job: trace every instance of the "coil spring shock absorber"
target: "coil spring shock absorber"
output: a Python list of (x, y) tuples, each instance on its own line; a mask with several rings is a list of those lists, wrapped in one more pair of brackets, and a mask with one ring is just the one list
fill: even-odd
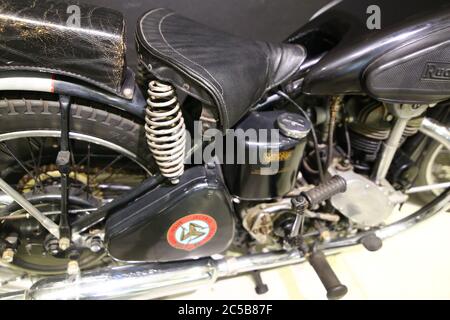
[(145, 124), (146, 136), (148, 145), (152, 153), (163, 176), (169, 179), (174, 184), (179, 183), (179, 178), (184, 172), (185, 145), (186, 141), (186, 133), (184, 120), (175, 90), (172, 85), (153, 80), (149, 84)]

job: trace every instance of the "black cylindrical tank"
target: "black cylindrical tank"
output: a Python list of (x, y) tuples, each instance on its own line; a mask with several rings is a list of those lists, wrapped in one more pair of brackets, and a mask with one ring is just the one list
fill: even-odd
[[(226, 135), (225, 151), (226, 155), (223, 167), (224, 174), (227, 185), (232, 195), (244, 200), (268, 200), (284, 196), (294, 187), (306, 143), (306, 138), (311, 129), (309, 122), (304, 118), (297, 114), (278, 111), (269, 111), (265, 112), (253, 112), (240, 122), (232, 133)], [(231, 147), (230, 141), (235, 142)], [(245, 150), (245, 155), (241, 154)], [(231, 157), (229, 152), (233, 153)]]

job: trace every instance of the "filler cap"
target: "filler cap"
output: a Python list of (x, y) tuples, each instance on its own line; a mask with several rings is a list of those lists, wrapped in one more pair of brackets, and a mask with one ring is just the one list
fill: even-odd
[(292, 113), (282, 113), (277, 119), (277, 124), (282, 134), (288, 137), (299, 140), (304, 138), (308, 135), (311, 130), (311, 126), (309, 122), (305, 118), (298, 114)]

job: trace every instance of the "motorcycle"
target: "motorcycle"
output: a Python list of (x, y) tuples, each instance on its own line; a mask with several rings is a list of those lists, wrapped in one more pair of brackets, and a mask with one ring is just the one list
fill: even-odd
[[(342, 248), (360, 244), (372, 252), (382, 248), (382, 241), (446, 209), (450, 199), (449, 158), (450, 48), (450, 6), (448, 1), (422, 2), (409, 0), (401, 12), (395, 10), (399, 2), (385, 1), (332, 1), (282, 44), (247, 40), (207, 27), (163, 7), (144, 13), (137, 23), (136, 37), (139, 65), (137, 75), (127, 65), (123, 15), (117, 11), (85, 4), (70, 5), (59, 1), (5, 0), (0, 4), (0, 247), (2, 266), (38, 280), (24, 291), (9, 293), (1, 298), (78, 299), (157, 298), (188, 292), (226, 277), (249, 273), (256, 275), (258, 293), (266, 292), (258, 271), (309, 261), (324, 285), (329, 299), (339, 299), (348, 292), (328, 263), (326, 255)], [(386, 221), (409, 199), (422, 203), (416, 212), (388, 225)], [(368, 7), (383, 14), (380, 26), (368, 24)]]

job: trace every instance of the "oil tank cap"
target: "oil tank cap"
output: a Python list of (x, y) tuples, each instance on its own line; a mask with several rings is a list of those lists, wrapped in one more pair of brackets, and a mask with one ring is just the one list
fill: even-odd
[(305, 118), (298, 114), (292, 113), (284, 113), (277, 117), (277, 124), (282, 134), (288, 137), (299, 140), (305, 138), (309, 133), (311, 129), (311, 125)]

